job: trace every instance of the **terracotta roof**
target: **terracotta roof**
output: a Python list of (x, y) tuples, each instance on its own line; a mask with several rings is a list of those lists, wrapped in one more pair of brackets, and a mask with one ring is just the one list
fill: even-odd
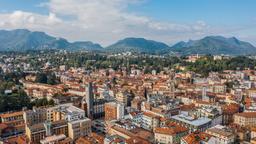
[(143, 112), (144, 115), (152, 118), (160, 118), (160, 117), (154, 114), (147, 112)]
[(26, 144), (28, 141), (27, 137), (23, 135), (24, 136), (12, 137), (4, 141), (5, 144)]
[(187, 143), (190, 144), (200, 144), (201, 141), (203, 141), (207, 142), (212, 136), (206, 133), (202, 132), (195, 132), (193, 133), (192, 133), (183, 137), (182, 139)]
[(131, 137), (130, 139), (126, 140), (126, 143), (129, 144), (150, 144), (150, 142), (139, 137)]
[(186, 132), (188, 129), (184, 127), (177, 125), (170, 127), (159, 127), (155, 128), (155, 131), (153, 132), (157, 133), (169, 135), (173, 135), (179, 133)]
[(195, 106), (194, 104), (189, 104), (191, 105), (184, 105), (180, 106), (180, 109), (183, 111), (187, 111), (192, 110), (196, 107)]
[(16, 116), (23, 115), (23, 111), (19, 111), (17, 112), (8, 113), (2, 114), (0, 116), (2, 118), (12, 117)]

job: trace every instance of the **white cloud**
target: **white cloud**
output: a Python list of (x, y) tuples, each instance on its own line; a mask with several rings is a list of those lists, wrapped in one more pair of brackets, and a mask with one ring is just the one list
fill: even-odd
[(49, 9), (49, 14), (45, 15), (21, 11), (15, 11), (11, 13), (0, 13), (0, 28), (5, 29), (27, 28), (33, 30), (44, 31), (55, 36), (62, 37), (72, 40), (90, 40), (105, 45), (112, 43), (119, 39), (126, 37), (143, 37), (163, 41), (169, 43), (185, 38), (187, 39), (193, 35), (201, 36), (208, 32), (209, 26), (203, 21), (199, 21), (192, 24), (182, 24), (158, 21), (146, 16), (141, 16), (134, 13), (128, 12), (127, 7), (132, 4), (136, 4), (146, 1), (144, 0), (49, 0), (49, 2), (38, 5)]

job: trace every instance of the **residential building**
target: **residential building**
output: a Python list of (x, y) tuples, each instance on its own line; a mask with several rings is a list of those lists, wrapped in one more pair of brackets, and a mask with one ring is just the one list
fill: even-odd
[(217, 126), (207, 129), (206, 132), (207, 133), (213, 136), (215, 141), (215, 143), (227, 144), (231, 144), (235, 143), (236, 136), (232, 131), (232, 130), (224, 126), (218, 125)]
[(245, 112), (241, 113), (238, 113), (234, 115), (234, 123), (239, 125), (242, 126), (248, 127), (252, 127), (256, 126), (256, 112)]
[(176, 124), (175, 124), (170, 127), (159, 127), (155, 128), (154, 133), (155, 142), (157, 143), (166, 144), (176, 144), (180, 143), (180, 141), (181, 137), (182, 137), (188, 134), (188, 129), (184, 127), (180, 126)]
[(122, 118), (123, 118), (124, 114), (124, 104), (120, 103), (112, 102), (108, 102), (110, 103), (105, 103), (105, 120), (118, 120)]

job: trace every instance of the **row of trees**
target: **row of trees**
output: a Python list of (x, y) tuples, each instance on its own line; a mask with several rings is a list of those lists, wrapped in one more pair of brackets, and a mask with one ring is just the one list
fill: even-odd
[(243, 56), (236, 57), (229, 59), (217, 60), (213, 60), (213, 57), (211, 56), (207, 56), (198, 60), (194, 63), (186, 63), (183, 65), (187, 67), (187, 70), (193, 71), (197, 73), (204, 75), (202, 76), (206, 76), (210, 73), (208, 72), (220, 72), (224, 70), (243, 70), (247, 68), (254, 70), (256, 65), (256, 60)]

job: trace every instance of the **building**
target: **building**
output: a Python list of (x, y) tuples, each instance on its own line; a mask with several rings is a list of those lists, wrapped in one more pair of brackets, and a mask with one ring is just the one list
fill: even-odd
[[(91, 132), (91, 120), (85, 117), (85, 111), (77, 107), (73, 106), (72, 102), (71, 103), (63, 104), (52, 107), (39, 109), (41, 108), (34, 109), (30, 111), (28, 111), (23, 115), (26, 117), (25, 120), (27, 123), (26, 129), (26, 133), (28, 136), (31, 142), (38, 142), (41, 140), (46, 140), (42, 142), (46, 142), (49, 140), (45, 139), (45, 138), (49, 136), (56, 135), (65, 134), (63, 135), (67, 136), (73, 140), (75, 140), (81, 136), (85, 136), (90, 134)], [(64, 140), (67, 142), (69, 141)], [(44, 122), (47, 121), (47, 123)]]
[(120, 92), (116, 94), (116, 100), (121, 103), (123, 103), (126, 107), (128, 104), (128, 96), (126, 95), (124, 94), (126, 93)]
[(78, 144), (103, 144), (104, 142), (104, 137), (95, 133), (91, 133), (89, 136), (83, 137), (78, 138), (75, 143)]
[(154, 133), (155, 142), (157, 143), (168, 144), (180, 143), (180, 141), (181, 137), (182, 137), (188, 134), (188, 129), (184, 127), (180, 126), (176, 124), (174, 125), (171, 126), (173, 127), (159, 127), (155, 128)]
[(109, 121), (110, 120), (118, 120), (122, 118), (123, 118), (124, 114), (124, 105), (122, 103), (110, 102), (109, 103), (105, 103), (105, 120)]
[(85, 118), (83, 119), (77, 120), (69, 122), (68, 123), (68, 136), (74, 140), (75, 140), (80, 137), (83, 136), (88, 136), (91, 132), (91, 120), (87, 118)]
[(42, 140), (46, 138), (48, 136), (55, 135), (59, 135), (63, 134), (67, 136), (68, 134), (68, 126), (66, 121), (62, 120), (63, 121), (49, 122), (37, 124), (35, 124), (31, 126), (27, 126), (26, 129), (26, 135), (31, 143), (40, 143), (40, 140)]
[(252, 127), (256, 126), (256, 112), (245, 112), (241, 113), (238, 113), (234, 115), (234, 123), (239, 125), (242, 126), (248, 127)]
[(198, 117), (191, 115), (193, 116), (190, 116), (186, 114), (180, 114), (178, 115), (172, 116), (171, 119), (172, 121), (177, 123), (189, 129), (190, 132), (193, 132), (199, 130), (199, 131), (203, 131), (210, 127), (211, 125), (211, 119), (210, 119), (206, 117)]
[(42, 123), (46, 121), (47, 119), (47, 110), (44, 108), (35, 108), (34, 106), (33, 110), (28, 110), (24, 112), (23, 117), (26, 125), (32, 125)]
[(227, 125), (233, 122), (233, 118), (234, 114), (239, 112), (239, 105), (235, 104), (228, 104), (230, 105), (226, 105), (222, 106), (222, 123), (223, 125)]
[(212, 136), (206, 133), (197, 131), (192, 133), (191, 133), (181, 138), (181, 142), (179, 143), (184, 144), (213, 144), (214, 142)]
[(132, 138), (139, 137), (139, 138), (145, 140), (143, 141), (147, 141), (152, 142), (153, 138), (153, 134), (150, 132), (146, 130), (139, 128), (135, 126), (132, 126), (130, 127), (126, 125), (115, 125), (111, 127), (110, 128), (107, 134), (112, 136), (115, 135), (121, 137), (126, 140), (128, 140)]
[(87, 105), (87, 117), (92, 118), (93, 116), (93, 104), (94, 100), (93, 89), (92, 82), (89, 82), (87, 87), (86, 90), (86, 96), (85, 100)]
[(231, 144), (235, 143), (236, 135), (231, 131), (232, 130), (224, 126), (218, 125), (217, 126), (207, 129), (206, 132), (207, 133), (213, 136), (215, 141), (215, 143), (227, 144)]
[(20, 112), (16, 112), (8, 113), (0, 114), (1, 122), (2, 123), (4, 123), (8, 125), (9, 126), (11, 126), (24, 125), (23, 112), (24, 111), (18, 111)]
[(73, 106), (73, 104), (71, 103), (66, 103), (68, 104), (63, 104), (48, 108), (47, 109), (47, 120), (50, 121), (57, 121), (62, 120), (71, 121), (78, 120), (84, 118), (85, 118), (85, 111), (77, 107)]
[(86, 95), (82, 101), (82, 107), (86, 112), (86, 116), (91, 119), (101, 118), (103, 117), (105, 113), (104, 108), (104, 106), (106, 102), (107, 101), (103, 98), (96, 98), (94, 97), (93, 84), (90, 82), (86, 88)]
[(12, 112), (8, 113), (0, 114), (1, 121), (0, 122), (0, 137), (2, 138), (6, 138), (19, 135), (24, 133), (25, 131), (25, 126), (23, 116), (23, 111), (18, 111), (20, 112)]

